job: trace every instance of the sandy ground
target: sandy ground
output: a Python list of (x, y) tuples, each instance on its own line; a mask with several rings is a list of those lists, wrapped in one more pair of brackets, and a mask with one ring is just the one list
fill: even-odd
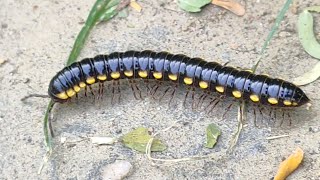
[[(43, 140), (42, 120), (49, 99), (33, 98), (24, 103), (19, 99), (31, 93), (46, 94), (50, 79), (64, 66), (76, 36), (80, 30), (94, 1), (28, 1), (2, 0), (0, 4), (0, 60), (4, 60), (0, 67), (0, 179), (101, 179), (101, 169), (107, 164), (119, 159), (128, 160), (134, 167), (129, 179), (270, 179), (276, 171), (280, 162), (299, 146), (305, 151), (305, 158), (301, 166), (289, 179), (320, 179), (320, 148), (319, 97), (317, 93), (320, 82), (317, 81), (303, 88), (312, 101), (312, 108), (308, 111), (303, 107), (293, 115), (294, 122), (291, 127), (255, 127), (250, 117), (234, 151), (230, 154), (225, 154), (237, 125), (237, 112), (235, 107), (228, 113), (225, 120), (221, 120), (221, 115), (224, 111), (223, 104), (210, 115), (182, 108), (180, 98), (176, 108), (170, 108), (166, 102), (159, 103), (147, 98), (143, 101), (134, 100), (128, 89), (124, 88), (124, 97), (120, 104), (110, 105), (107, 95), (104, 101), (93, 103), (92, 98), (84, 98), (80, 101), (57, 106), (54, 110), (55, 150), (52, 159), (44, 169), (41, 175), (37, 175), (37, 171), (42, 161), (45, 151)], [(161, 50), (201, 57), (211, 61), (227, 62), (231, 65), (246, 68), (252, 67), (257, 59), (259, 51), (283, 3), (276, 1), (246, 1), (246, 16), (238, 17), (227, 11), (210, 5), (204, 8), (203, 12), (196, 14), (185, 13), (172, 1), (154, 1), (139, 1), (143, 8), (141, 14), (130, 9), (127, 18), (114, 18), (111, 22), (98, 25), (93, 31), (79, 59), (86, 57), (118, 51), (151, 49), (157, 51)], [(317, 62), (304, 51), (299, 42), (296, 27), (298, 15), (288, 11), (279, 31), (268, 48), (266, 55), (258, 69), (258, 73), (266, 73), (289, 80), (304, 73)], [(138, 126), (148, 127), (158, 131), (171, 125), (177, 120), (182, 120), (184, 125), (158, 135), (169, 147), (165, 152), (152, 154), (159, 158), (177, 158), (200, 155), (213, 154), (214, 160), (207, 159), (199, 161), (176, 164), (172, 166), (152, 166), (145, 156), (118, 144), (111, 146), (95, 146), (89, 141), (70, 142), (89, 136), (109, 136), (118, 137)], [(222, 131), (222, 135), (215, 149), (204, 149), (205, 127), (212, 122), (218, 124)], [(310, 5), (320, 4), (319, 0), (307, 0), (298, 6), (298, 12)], [(288, 134), (289, 137), (266, 141), (265, 137)], [(66, 137), (69, 143), (63, 144), (59, 142), (61, 137)], [(317, 22), (317, 33), (320, 30)]]

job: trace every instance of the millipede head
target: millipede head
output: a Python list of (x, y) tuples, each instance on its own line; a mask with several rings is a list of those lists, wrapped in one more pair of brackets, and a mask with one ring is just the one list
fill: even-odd
[(295, 106), (301, 106), (309, 102), (310, 102), (310, 100), (304, 92), (298, 87), (297, 87), (295, 91), (295, 93), (292, 99), (292, 105)]

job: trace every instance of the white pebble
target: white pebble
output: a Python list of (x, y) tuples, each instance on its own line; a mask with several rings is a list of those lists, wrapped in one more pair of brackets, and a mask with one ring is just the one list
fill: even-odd
[(133, 166), (132, 166), (130, 162), (122, 160), (118, 160), (114, 162), (114, 163), (106, 165), (102, 170), (102, 176), (103, 180), (120, 180), (127, 176), (130, 172)]

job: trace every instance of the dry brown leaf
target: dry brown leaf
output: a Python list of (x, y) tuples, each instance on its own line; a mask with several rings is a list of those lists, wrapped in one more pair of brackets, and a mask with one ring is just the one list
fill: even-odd
[(131, 0), (130, 2), (130, 6), (134, 9), (139, 12), (141, 12), (142, 8), (135, 0)]
[(294, 153), (293, 153), (285, 160), (280, 164), (278, 171), (275, 177), (274, 176), (274, 180), (285, 180), (287, 176), (288, 176), (299, 166), (302, 161), (304, 152), (303, 151), (302, 149), (298, 147), (295, 151)]
[(218, 6), (222, 7), (229, 10), (235, 14), (239, 16), (243, 16), (245, 14), (245, 10), (243, 6), (240, 4), (232, 0), (212, 0), (212, 4), (214, 4)]

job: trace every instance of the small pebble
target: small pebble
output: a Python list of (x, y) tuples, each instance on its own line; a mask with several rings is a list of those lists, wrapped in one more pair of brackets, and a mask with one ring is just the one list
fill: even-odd
[(1, 26), (2, 29), (4, 29), (8, 27), (8, 25), (4, 23), (2, 23)]
[(119, 180), (125, 178), (130, 172), (133, 166), (132, 166), (130, 162), (122, 160), (118, 160), (114, 162), (114, 163), (106, 165), (102, 170), (102, 179), (105, 180)]
[(316, 127), (309, 127), (309, 132), (316, 133), (320, 130)]

